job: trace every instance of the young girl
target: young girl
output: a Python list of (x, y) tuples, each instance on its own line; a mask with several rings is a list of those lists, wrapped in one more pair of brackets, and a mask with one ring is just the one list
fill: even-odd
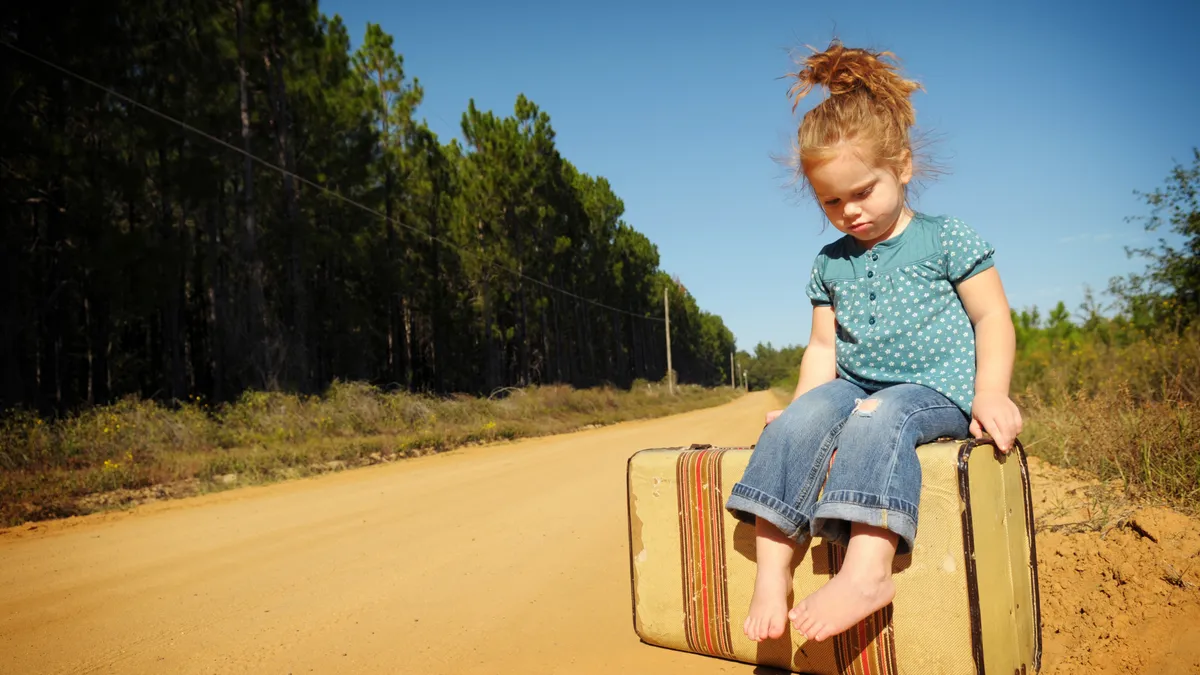
[[(816, 258), (806, 292), (813, 304), (812, 331), (792, 404), (771, 413), (746, 469), (726, 505), (736, 518), (756, 525), (757, 577), (744, 633), (754, 641), (781, 637), (788, 619), (805, 639), (823, 640), (844, 631), (891, 602), (895, 593), (891, 573), (894, 555), (911, 551), (917, 530), (922, 471), (914, 448), (938, 438), (990, 435), (1006, 453), (1021, 430), (1021, 414), (1007, 395), (1016, 345), (1010, 311), (988, 243), (962, 221), (912, 211), (906, 201), (906, 188), (915, 173), (909, 131), (916, 118), (909, 97), (920, 85), (899, 76), (885, 53), (848, 48), (835, 41), (827, 50), (807, 58), (793, 88), (797, 102), (815, 86), (827, 87), (831, 95), (804, 116), (798, 134), (801, 173), (829, 220), (844, 236), (823, 248)], [(847, 547), (842, 568), (826, 585), (788, 610), (794, 548), (812, 535)]]

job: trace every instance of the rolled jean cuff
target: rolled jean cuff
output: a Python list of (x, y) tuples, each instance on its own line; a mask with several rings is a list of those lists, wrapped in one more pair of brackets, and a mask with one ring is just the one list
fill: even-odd
[(757, 518), (762, 518), (775, 526), (788, 538), (799, 541), (801, 537), (808, 538), (808, 520), (801, 512), (770, 495), (741, 483), (736, 483), (731, 490), (731, 494), (726, 503), (726, 509), (738, 520), (753, 525)]
[(911, 552), (917, 531), (917, 507), (909, 502), (894, 498), (881, 498), (875, 495), (846, 491), (837, 491), (823, 496), (814, 511), (812, 527), (814, 536), (820, 536), (843, 545), (848, 545), (850, 534), (849, 523), (859, 523), (883, 528), (898, 535), (897, 555)]

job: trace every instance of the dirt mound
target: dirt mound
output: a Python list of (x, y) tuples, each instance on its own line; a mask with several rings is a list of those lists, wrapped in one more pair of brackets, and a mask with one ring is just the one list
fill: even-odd
[(1039, 531), (1037, 540), (1044, 644), (1042, 674), (1049, 675), (1124, 673), (1189, 674), (1200, 672), (1200, 522), (1166, 508), (1136, 508), (1121, 498), (1115, 489), (1032, 459), (1030, 463)]

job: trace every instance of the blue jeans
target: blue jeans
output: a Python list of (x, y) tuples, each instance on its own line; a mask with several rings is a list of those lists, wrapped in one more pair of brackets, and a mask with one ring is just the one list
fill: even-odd
[[(916, 535), (922, 471), (915, 451), (917, 446), (943, 437), (966, 438), (970, 419), (958, 406), (932, 388), (914, 384), (896, 384), (872, 393), (844, 379), (836, 379), (806, 392), (763, 430), (741, 479), (733, 487), (725, 507), (739, 520), (753, 524), (758, 516), (775, 525), (788, 537), (799, 542), (818, 535), (845, 546), (849, 541), (851, 521), (881, 527), (899, 535), (898, 554), (910, 552)], [(833, 450), (838, 452), (826, 479)]]

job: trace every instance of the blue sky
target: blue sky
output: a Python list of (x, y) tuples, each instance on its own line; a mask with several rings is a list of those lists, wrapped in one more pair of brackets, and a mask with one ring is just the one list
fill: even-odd
[(811, 310), (803, 290), (816, 252), (837, 235), (813, 202), (800, 195), (777, 158), (787, 152), (801, 114), (820, 99), (811, 95), (793, 115), (785, 77), (808, 44), (823, 49), (835, 35), (848, 45), (890, 50), (900, 58), (903, 72), (926, 88), (914, 95), (918, 128), (936, 136), (935, 157), (951, 171), (919, 190), (916, 209), (965, 219), (997, 247), (996, 262), (1014, 308), (1049, 308), (1061, 299), (1075, 311), (1087, 286), (1103, 292), (1110, 277), (1141, 269), (1144, 263), (1126, 258), (1123, 245), (1148, 245), (1158, 238), (1125, 218), (1149, 213), (1133, 191), (1161, 187), (1175, 162), (1187, 162), (1200, 137), (1200, 78), (1193, 49), (1200, 8), (1195, 0), (1085, 3), (1005, 1), (1001, 3), (899, 2), (446, 2), (321, 2), (322, 12), (342, 15), (356, 47), (369, 20), (393, 35), (409, 77), (418, 77), (426, 98), (417, 112), (444, 141), (458, 136), (461, 116), (471, 98), (482, 108), (508, 115), (521, 92), (550, 115), (561, 153), (583, 172), (606, 177), (626, 206), (624, 219), (657, 244), (663, 269), (679, 277), (703, 309), (721, 316), (743, 350), (765, 341), (778, 346), (808, 342)]

